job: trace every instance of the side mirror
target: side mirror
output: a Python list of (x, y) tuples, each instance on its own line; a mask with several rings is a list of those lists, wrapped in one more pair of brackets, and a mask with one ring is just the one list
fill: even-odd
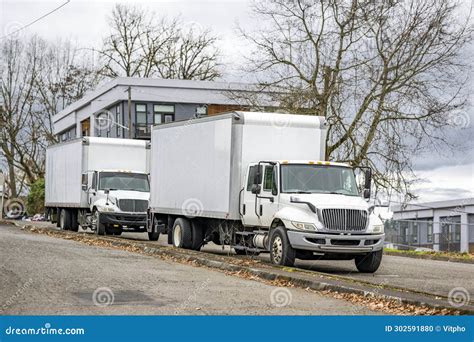
[(104, 189), (104, 192), (107, 196), (110, 192), (110, 190), (108, 189)]
[(88, 187), (87, 188), (87, 184), (82, 184), (82, 189), (83, 191), (87, 191)]
[(255, 194), (260, 194), (261, 190), (261, 186), (258, 184), (253, 184), (251, 190), (252, 193)]
[(372, 180), (371, 182), (372, 176), (372, 171), (370, 168), (365, 170), (365, 181), (363, 197), (366, 199), (369, 199), (371, 195), (371, 186)]
[(254, 185), (258, 185), (261, 184), (262, 180), (262, 173), (260, 171), (260, 167), (257, 167), (257, 172), (255, 173), (254, 182), (253, 180)]

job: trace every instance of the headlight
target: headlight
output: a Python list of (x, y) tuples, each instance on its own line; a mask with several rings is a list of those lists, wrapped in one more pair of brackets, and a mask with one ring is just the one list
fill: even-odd
[(106, 212), (113, 212), (115, 211), (114, 207), (109, 205), (110, 206), (103, 206), (99, 207), (99, 211)]
[(316, 230), (316, 226), (315, 225), (311, 223), (307, 223), (291, 221), (292, 225), (297, 229), (302, 230), (310, 230), (314, 231)]
[(373, 225), (371, 230), (370, 231), (374, 233), (382, 233), (384, 232), (384, 228), (383, 224), (379, 224), (381, 225)]

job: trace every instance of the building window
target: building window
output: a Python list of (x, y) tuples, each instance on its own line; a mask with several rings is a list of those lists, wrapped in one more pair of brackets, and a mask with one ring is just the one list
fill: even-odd
[(90, 119), (88, 118), (81, 122), (81, 136), (83, 137), (90, 136)]
[(427, 230), (427, 242), (433, 242), (433, 221), (429, 220), (431, 221), (428, 221)]
[(135, 116), (136, 120), (135, 125), (135, 134), (136, 138), (143, 138), (148, 139), (150, 136), (150, 131), (148, 126), (147, 111), (147, 105), (145, 104), (136, 104), (135, 107)]
[(69, 140), (69, 131), (65, 131), (67, 132), (63, 132), (61, 135), (61, 141), (65, 141)]
[(174, 105), (155, 104), (153, 107), (153, 114), (154, 122), (152, 123), (157, 124), (166, 123), (174, 121), (174, 117), (175, 109)]
[(136, 104), (135, 110), (136, 112), (136, 123), (139, 124), (147, 124), (147, 117), (146, 104)]
[(208, 109), (206, 105), (198, 105), (200, 106), (196, 106), (196, 117), (208, 116)]
[(121, 119), (120, 121), (121, 116), (120, 109), (120, 105), (118, 105), (116, 106), (115, 115), (115, 122), (116, 132), (116, 136), (119, 137), (121, 136), (120, 132), (121, 126)]

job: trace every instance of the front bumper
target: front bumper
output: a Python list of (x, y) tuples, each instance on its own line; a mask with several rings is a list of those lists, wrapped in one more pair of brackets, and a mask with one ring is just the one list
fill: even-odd
[(320, 253), (335, 253), (362, 254), (383, 249), (385, 234), (355, 234), (347, 235), (320, 233), (301, 232), (299, 231), (289, 230), (287, 231), (289, 242), (294, 249), (312, 251)]
[(105, 213), (101, 212), (100, 215), (100, 222), (103, 224), (113, 225), (117, 225), (121, 227), (134, 228), (146, 228), (146, 217), (147, 219), (146, 213), (132, 213), (110, 212)]

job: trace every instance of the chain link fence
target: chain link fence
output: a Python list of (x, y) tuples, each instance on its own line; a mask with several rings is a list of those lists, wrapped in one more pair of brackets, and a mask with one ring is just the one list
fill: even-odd
[(432, 250), (452, 252), (461, 252), (461, 234), (467, 232), (465, 239), (470, 242), (469, 245), (471, 252), (474, 248), (474, 242), (472, 242), (474, 237), (474, 224), (468, 224), (468, 229), (460, 229), (463, 225), (459, 220), (453, 219), (448, 220), (441, 220), (439, 223), (440, 232), (434, 232), (433, 227), (433, 220), (389, 220), (385, 221), (385, 225), (386, 243), (392, 244), (394, 248), (409, 250), (421, 250), (425, 249)]

